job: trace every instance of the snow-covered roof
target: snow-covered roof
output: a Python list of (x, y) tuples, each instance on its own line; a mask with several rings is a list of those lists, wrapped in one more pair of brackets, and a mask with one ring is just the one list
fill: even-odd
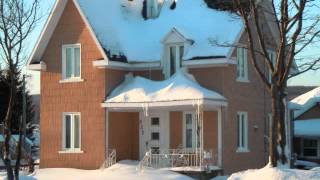
[(126, 105), (135, 104), (140, 107), (146, 104), (158, 103), (159, 104), (169, 102), (175, 102), (173, 106), (178, 106), (183, 104), (181, 103), (187, 101), (194, 105), (198, 103), (203, 104), (205, 100), (211, 101), (218, 102), (219, 105), (226, 105), (226, 100), (223, 96), (216, 92), (207, 89), (199, 85), (195, 80), (192, 75), (188, 74), (184, 70), (180, 70), (175, 74), (168, 79), (163, 81), (155, 81), (144, 78), (139, 76), (135, 77), (131, 75), (127, 75), (126, 79), (123, 83), (113, 90), (104, 103), (113, 104), (122, 103)]
[(319, 132), (320, 126), (320, 119), (310, 119), (306, 120), (295, 120), (294, 123), (294, 135), (298, 137), (320, 137), (320, 130)]
[(162, 48), (161, 40), (174, 28), (178, 30), (182, 35), (194, 42), (191, 46), (187, 48), (183, 58), (186, 60), (196, 57), (219, 56), (223, 56), (227, 57), (232, 47), (223, 47), (213, 45), (210, 39), (218, 40), (219, 42), (234, 43), (240, 33), (242, 28), (242, 24), (241, 20), (230, 13), (209, 9), (203, 0), (184, 0), (178, 1), (175, 10), (169, 9), (173, 0), (164, 0), (160, 12), (159, 17), (152, 19), (144, 20), (141, 13), (143, 5), (143, 0), (135, 0), (131, 1), (125, 0), (76, 0), (104, 49), (108, 51), (112, 55), (124, 55), (129, 62), (141, 62), (160, 61), (162, 54)]
[(299, 96), (292, 100), (291, 99), (291, 103), (293, 103), (297, 106), (294, 107), (298, 107), (299, 105), (298, 111), (297, 109), (294, 113), (294, 117), (296, 118), (298, 117), (308, 110), (316, 105), (316, 103), (320, 102), (320, 87), (318, 87), (306, 93)]

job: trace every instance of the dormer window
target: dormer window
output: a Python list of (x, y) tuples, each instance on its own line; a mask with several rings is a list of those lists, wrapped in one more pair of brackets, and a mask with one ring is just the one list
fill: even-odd
[(182, 63), (182, 59), (184, 52), (184, 46), (182, 45), (171, 45), (173, 46), (169, 46), (169, 50), (170, 68), (170, 76), (171, 76), (180, 68), (181, 68)]
[(188, 47), (192, 44), (192, 40), (186, 38), (174, 28), (163, 38), (162, 43), (164, 48), (163, 49), (163, 54), (161, 62), (162, 63), (163, 73), (166, 79), (170, 77), (178, 71), (182, 66), (183, 62), (183, 58), (186, 53), (186, 47)]

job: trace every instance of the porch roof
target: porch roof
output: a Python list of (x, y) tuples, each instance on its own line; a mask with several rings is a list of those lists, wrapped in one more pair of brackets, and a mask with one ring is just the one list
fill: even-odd
[(214, 91), (205, 88), (198, 84), (192, 75), (187, 73), (185, 70), (180, 70), (175, 74), (167, 80), (159, 81), (153, 81), (139, 76), (135, 77), (131, 74), (127, 74), (125, 81), (120, 85), (108, 96), (106, 100), (103, 104), (103, 107), (115, 108), (128, 108), (132, 109), (137, 108), (160, 107), (185, 106), (194, 106), (201, 105), (209, 107), (218, 106), (227, 106), (227, 102), (225, 97)]

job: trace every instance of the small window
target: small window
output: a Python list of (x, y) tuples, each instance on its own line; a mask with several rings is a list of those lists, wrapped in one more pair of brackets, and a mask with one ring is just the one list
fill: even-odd
[(151, 139), (154, 140), (160, 140), (160, 137), (159, 132), (152, 132), (151, 135)]
[(248, 117), (246, 112), (238, 112), (237, 115), (237, 135), (238, 135), (237, 140), (237, 144), (238, 150), (236, 151), (248, 151)]
[(81, 74), (80, 70), (81, 68), (81, 60), (80, 45), (64, 45), (62, 49), (63, 56), (62, 61), (62, 73), (63, 79), (67, 79), (80, 78)]
[(182, 65), (182, 61), (184, 53), (184, 46), (182, 45), (176, 45), (172, 46), (169, 46), (169, 62), (170, 60), (169, 66), (170, 64), (169, 71), (170, 76), (167, 76), (167, 78), (171, 76), (177, 72), (181, 67)]
[(318, 155), (318, 141), (314, 139), (303, 139), (303, 156), (306, 157), (317, 157)]
[(159, 118), (158, 117), (155, 117), (151, 118), (151, 125), (154, 126), (159, 126), (160, 124)]
[[(269, 50), (268, 53), (269, 58), (271, 61), (274, 67), (276, 59), (276, 55), (274, 51)], [(269, 83), (271, 83), (272, 79), (272, 72), (268, 67), (268, 77), (267, 75)]]
[(240, 81), (248, 81), (248, 70), (247, 53), (247, 49), (243, 48), (237, 48), (237, 80)]
[(78, 113), (64, 113), (63, 118), (63, 150), (72, 150), (70, 151), (80, 150), (80, 114)]

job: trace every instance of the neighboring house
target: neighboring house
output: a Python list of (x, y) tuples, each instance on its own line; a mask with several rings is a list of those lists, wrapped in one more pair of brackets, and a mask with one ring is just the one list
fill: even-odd
[(314, 89), (293, 99), (291, 102), (295, 104), (294, 119), (294, 150), (297, 155), (299, 160), (304, 160), (316, 162), (320, 163), (320, 86)]
[(290, 101), (299, 96), (314, 89), (315, 88), (317, 87), (315, 86), (288, 86), (288, 100)]
[[(98, 168), (106, 161), (111, 161), (109, 152), (116, 152), (117, 161), (125, 159), (144, 160), (141, 165), (152, 165), (153, 159), (146, 161), (150, 156), (158, 158), (163, 165), (169, 158), (172, 164), (177, 162), (171, 158), (190, 157), (180, 162), (199, 167), (210, 164), (221, 168), (227, 173), (245, 169), (263, 167), (266, 162), (265, 132), (270, 110), (270, 99), (266, 94), (264, 86), (254, 71), (245, 48), (220, 47), (209, 40), (216, 38), (220, 41), (246, 45), (247, 41), (241, 20), (227, 12), (209, 9), (202, 0), (189, 0), (177, 1), (175, 9), (170, 4), (174, 1), (140, 0), (57, 0), (53, 10), (29, 61), (29, 69), (41, 71), (40, 131), (41, 139), (40, 168), (61, 167), (92, 169)], [(267, 46), (270, 50), (270, 58), (274, 57), (276, 34), (273, 30), (274, 24), (266, 19), (271, 17), (268, 13), (260, 16), (266, 22), (262, 32), (269, 37)], [(141, 14), (142, 10), (149, 19), (144, 20)], [(177, 152), (185, 155), (174, 156)]]

